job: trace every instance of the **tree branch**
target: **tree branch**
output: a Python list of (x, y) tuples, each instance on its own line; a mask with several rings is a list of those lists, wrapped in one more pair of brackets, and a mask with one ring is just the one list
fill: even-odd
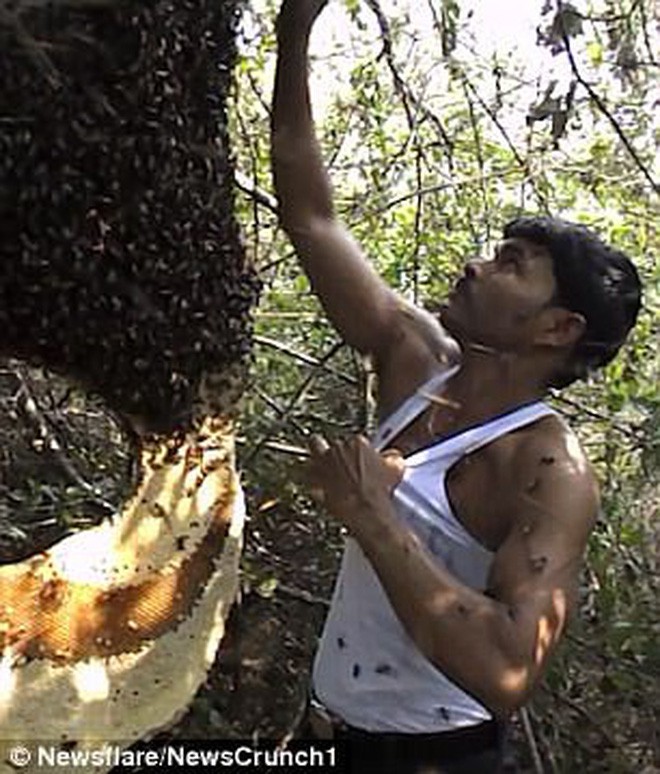
[(332, 374), (343, 381), (353, 386), (358, 386), (358, 380), (344, 373), (338, 369), (323, 363), (318, 359), (305, 353), (295, 350), (280, 342), (264, 336), (254, 335), (253, 341), (258, 344), (274, 349), (286, 355), (307, 365), (321, 368), (328, 373)]
[[(381, 214), (411, 199), (454, 188), (459, 188), (472, 185), (480, 182), (482, 176), (473, 176), (441, 183), (410, 191), (397, 197), (376, 210), (374, 214)], [(511, 167), (483, 177), (484, 182), (493, 179), (501, 179), (506, 176), (510, 175), (519, 171), (517, 167)]]
[[(266, 435), (255, 444), (254, 448), (243, 463), (243, 467), (248, 469), (267, 443), (272, 440), (273, 432), (288, 421), (305, 439), (309, 435), (308, 431), (291, 418), (291, 414), (316, 378), (318, 373), (337, 352), (345, 346), (342, 340), (335, 344), (319, 359), (318, 363), (300, 384), (286, 404), (282, 406), (277, 405), (277, 410), (280, 415), (279, 419)], [(274, 402), (270, 399), (271, 406)]]
[(453, 144), (440, 118), (421, 103), (414, 94), (401, 75), (396, 65), (394, 58), (391, 31), (388, 20), (383, 11), (378, 0), (366, 0), (366, 3), (376, 17), (380, 30), (383, 47), (383, 53), (392, 76), (395, 89), (403, 104), (411, 131), (415, 124), (414, 116), (411, 107), (411, 103), (415, 110), (435, 126), (446, 150), (448, 160), (452, 160)]
[(486, 178), (485, 171), (485, 161), (483, 151), (481, 134), (478, 121), (472, 100), (469, 95), (465, 82), (463, 80), (463, 89), (468, 105), (469, 116), (474, 139), (476, 156), (479, 169), (479, 183), (483, 209), (486, 232), (486, 243), (490, 245), (490, 210), (485, 182)]
[(585, 79), (579, 70), (572, 50), (569, 37), (563, 23), (563, 14), (564, 4), (561, 0), (557, 0), (557, 6), (561, 27), (562, 39), (572, 71), (576, 79), (586, 90), (590, 98), (601, 112), (608, 120), (631, 157), (639, 169), (650, 184), (655, 194), (660, 193), (660, 186), (656, 183), (651, 174), (615, 118), (607, 107), (603, 100)]
[(49, 422), (41, 411), (31, 389), (28, 377), (18, 369), (15, 373), (20, 383), (19, 404), (28, 418), (36, 428), (47, 450), (51, 452), (72, 483), (84, 491), (103, 511), (109, 515), (115, 514), (117, 510), (113, 504), (103, 498), (98, 490), (91, 484), (83, 478), (74, 465), (64, 452), (61, 444), (50, 426)]
[(642, 0), (638, 5), (640, 13), (644, 40), (651, 66), (658, 66), (658, 63), (655, 57), (648, 30), (648, 21), (644, 1)]
[(643, 447), (647, 445), (642, 431), (636, 428), (626, 427), (613, 422), (612, 418), (581, 403), (573, 399), (569, 398), (557, 391), (551, 390), (551, 394), (554, 400), (576, 409), (577, 411), (594, 419), (597, 419), (607, 423), (608, 427), (634, 440), (639, 447)]
[(257, 186), (243, 173), (236, 169), (235, 174), (235, 183), (237, 188), (252, 198), (257, 204), (261, 205), (270, 211), (275, 215), (279, 217), (279, 207), (276, 198), (266, 191)]
[(531, 184), (538, 201), (542, 208), (547, 214), (552, 214), (547, 199), (538, 188), (531, 174), (528, 163), (521, 155), (497, 115), (488, 105), (481, 96), (476, 88), (468, 78), (466, 74), (461, 72), (465, 84), (470, 90), (479, 104), (495, 125), (504, 139), (515, 159), (525, 174)]

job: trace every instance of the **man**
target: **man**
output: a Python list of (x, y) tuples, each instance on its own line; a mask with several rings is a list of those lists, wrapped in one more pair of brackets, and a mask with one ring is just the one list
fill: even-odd
[(546, 667), (573, 606), (581, 559), (599, 508), (596, 479), (574, 435), (555, 412), (541, 401), (549, 386), (562, 387), (612, 359), (634, 323), (640, 304), (640, 282), (630, 261), (581, 227), (550, 219), (521, 218), (508, 225), (493, 260), (471, 262), (442, 307), (439, 320), (406, 304), (383, 282), (335, 218), (330, 187), (314, 134), (307, 80), (309, 34), (325, 0), (284, 0), (278, 21), (278, 57), (272, 120), (272, 161), (282, 223), (327, 314), (345, 341), (373, 359), (378, 375), (381, 427), (371, 444), (360, 436), (332, 444), (315, 442), (313, 473), (327, 510), (348, 528), (350, 537), (314, 667), (310, 731), (315, 734), (351, 739), (365, 755), (353, 769), (401, 772), (496, 772), (501, 758), (501, 722), (524, 703)]

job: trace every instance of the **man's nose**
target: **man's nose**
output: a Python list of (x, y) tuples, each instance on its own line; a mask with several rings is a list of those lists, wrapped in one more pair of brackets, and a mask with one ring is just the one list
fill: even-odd
[(474, 259), (467, 262), (464, 268), (464, 272), (466, 279), (475, 279), (481, 274), (483, 267), (483, 261), (479, 259)]

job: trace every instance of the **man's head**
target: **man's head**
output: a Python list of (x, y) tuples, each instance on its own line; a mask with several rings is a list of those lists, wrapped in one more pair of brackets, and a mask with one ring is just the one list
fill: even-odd
[(641, 285), (634, 265), (623, 253), (610, 247), (585, 227), (556, 219), (540, 217), (521, 217), (507, 224), (503, 233), (504, 239), (492, 261), (468, 263), (465, 272), (442, 311), (442, 322), (462, 343), (473, 342), (501, 351), (544, 354), (558, 365), (546, 380), (546, 386), (563, 387), (604, 365), (614, 357), (635, 322), (641, 301)]

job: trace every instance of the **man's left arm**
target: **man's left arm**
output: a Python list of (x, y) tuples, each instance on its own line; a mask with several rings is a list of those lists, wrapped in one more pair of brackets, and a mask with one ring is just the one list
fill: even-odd
[(584, 550), (597, 511), (598, 495), (592, 473), (579, 457), (566, 452), (553, 456), (527, 454), (518, 469), (512, 501), (514, 510), (510, 532), (495, 555), (486, 593), (477, 592), (457, 580), (430, 554), (418, 537), (395, 517), (390, 494), (398, 476), (390, 464), (386, 464), (363, 437), (355, 437), (316, 454), (316, 481), (323, 490), (326, 507), (348, 527), (374, 568), (399, 619), (425, 656), (449, 677), (497, 715), (506, 716), (523, 704), (540, 676), (561, 635), (574, 600)]

